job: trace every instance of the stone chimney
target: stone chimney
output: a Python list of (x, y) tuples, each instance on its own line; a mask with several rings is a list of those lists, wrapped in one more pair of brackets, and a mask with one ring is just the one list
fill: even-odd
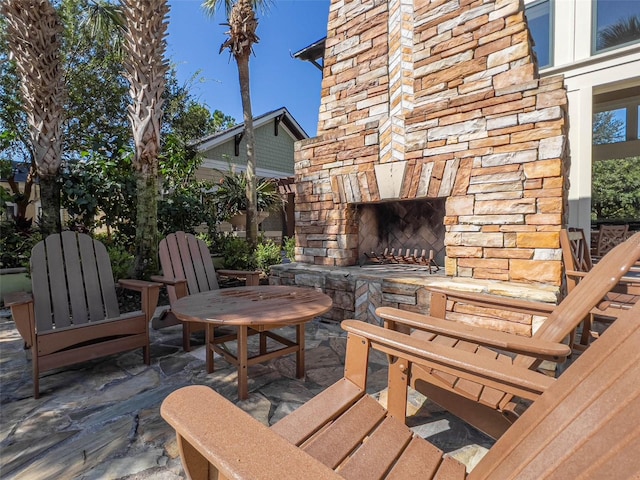
[(330, 9), (317, 137), (298, 142), (295, 155), (296, 183), (296, 262), (341, 266), (354, 265), (359, 257), (357, 205), (390, 201), (445, 198), (446, 275), (472, 278), (561, 285), (560, 228), (564, 225), (567, 203), (568, 160), (567, 145), (567, 99), (562, 76), (539, 79), (521, 0), (444, 0), (420, 1), (400, 0), (333, 0)]

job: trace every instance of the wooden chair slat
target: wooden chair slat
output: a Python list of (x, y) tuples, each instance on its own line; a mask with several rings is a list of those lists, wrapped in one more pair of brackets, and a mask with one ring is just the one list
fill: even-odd
[(434, 476), (442, 461), (443, 452), (432, 444), (417, 437), (413, 437), (401, 456), (394, 465), (386, 478), (390, 480), (421, 479), (430, 479)]
[[(441, 381), (452, 387), (454, 386), (458, 379), (456, 376), (443, 372), (437, 370), (433, 370), (433, 375)], [(435, 336), (431, 342), (445, 346), (453, 347), (457, 344), (458, 340), (448, 337), (440, 335)]]
[(293, 444), (299, 446), (324, 426), (332, 421), (363, 395), (363, 391), (350, 381), (343, 379), (324, 390), (322, 397), (315, 397), (272, 426), (272, 430)]
[(183, 232), (176, 232), (175, 236), (179, 252), (177, 259), (172, 261), (177, 262), (178, 260), (181, 264), (181, 268), (187, 281), (189, 292), (191, 294), (198, 293), (201, 291), (195, 272), (193, 264), (193, 258), (190, 251), (186, 234)]
[(70, 294), (69, 299), (71, 307), (71, 313), (74, 324), (81, 324), (86, 323), (89, 319), (87, 306), (86, 302), (85, 289), (83, 278), (83, 274), (80, 262), (80, 256), (78, 248), (78, 241), (74, 232), (61, 232), (62, 247), (64, 252), (64, 268)]
[(200, 248), (198, 239), (195, 236), (191, 235), (186, 238), (187, 244), (187, 251), (191, 261), (186, 263), (185, 269), (191, 268), (197, 285), (198, 292), (208, 291), (212, 289), (208, 280), (204, 265), (212, 262), (205, 244), (205, 249), (201, 250)]
[(442, 461), (436, 473), (433, 478), (436, 480), (447, 480), (461, 478), (465, 478), (466, 470), (464, 465), (453, 458), (449, 456), (444, 456)]
[[(50, 235), (45, 239), (46, 257), (47, 272), (49, 279), (49, 288), (53, 308), (52, 312), (56, 327), (65, 327), (69, 325), (71, 321), (70, 317), (69, 302), (69, 297), (65, 275), (64, 260), (60, 236), (56, 235)], [(71, 262), (75, 261), (72, 257)]]
[(83, 268), (85, 287), (85, 291), (89, 308), (89, 316), (91, 322), (103, 320), (106, 316), (98, 272), (97, 265), (95, 261), (95, 251), (93, 247), (93, 242), (91, 238), (87, 236), (80, 236), (78, 240), (80, 256)]
[(401, 455), (409, 443), (412, 437), (411, 431), (407, 429), (404, 423), (392, 417), (386, 417), (372, 433), (367, 437), (365, 442), (336, 470), (343, 478), (356, 480), (363, 478), (372, 479), (382, 479)]
[[(458, 378), (455, 384), (456, 391), (463, 392), (464, 395), (475, 400), (479, 399), (483, 389), (482, 384), (465, 379)], [(457, 349), (474, 353), (478, 350), (478, 345), (467, 341), (460, 341), (454, 346)]]
[(379, 403), (368, 396), (364, 396), (359, 401), (327, 427), (302, 446), (303, 450), (311, 456), (330, 468), (335, 469), (373, 429), (382, 419), (385, 414), (385, 410)]
[(119, 316), (120, 312), (116, 292), (114, 287), (115, 283), (112, 270), (109, 256), (106, 247), (100, 242), (92, 240), (95, 255), (94, 260), (96, 263), (103, 301), (106, 314), (106, 318), (113, 318)]
[(40, 242), (33, 247), (30, 258), (32, 286), (34, 301), (34, 312), (37, 332), (44, 332), (53, 329), (53, 316), (49, 286), (49, 280), (47, 272), (47, 267), (45, 247), (44, 242)]
[(186, 279), (182, 266), (182, 262), (180, 258), (180, 252), (178, 246), (177, 240), (175, 235), (170, 235), (160, 242), (159, 248), (161, 265), (164, 275), (170, 278), (178, 278)]
[(214, 267), (210, 251), (205, 242), (201, 241), (197, 241), (197, 246), (200, 255), (203, 260), (202, 263), (204, 269), (204, 273), (206, 278), (207, 290), (214, 290), (219, 288), (217, 276)]

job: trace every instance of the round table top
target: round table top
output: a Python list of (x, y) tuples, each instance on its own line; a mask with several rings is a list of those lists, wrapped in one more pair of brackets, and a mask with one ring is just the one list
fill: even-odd
[(310, 288), (286, 286), (255, 286), (218, 289), (183, 297), (173, 304), (172, 310), (176, 317), (183, 321), (190, 321), (210, 323), (224, 325), (281, 325), (302, 323), (326, 312), (332, 307), (332, 300), (328, 295)]

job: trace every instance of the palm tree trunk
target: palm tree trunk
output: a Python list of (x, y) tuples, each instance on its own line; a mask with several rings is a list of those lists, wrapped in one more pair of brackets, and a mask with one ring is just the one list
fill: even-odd
[(136, 170), (137, 194), (136, 233), (136, 244), (134, 275), (138, 278), (144, 278), (151, 274), (156, 274), (158, 269), (157, 260), (157, 248), (159, 240), (157, 225), (157, 199), (158, 195), (157, 180), (157, 170), (148, 169)]
[(42, 215), (40, 219), (40, 228), (43, 234), (47, 234), (61, 231), (61, 225), (60, 208), (61, 204), (60, 200), (61, 188), (60, 184), (57, 180), (57, 176), (40, 176), (40, 195), (42, 210)]
[(125, 61), (126, 76), (129, 81), (132, 101), (128, 113), (132, 128), (135, 147), (134, 164), (137, 183), (136, 255), (134, 277), (139, 278), (147, 278), (158, 271), (158, 234), (157, 221), (158, 171), (158, 153), (160, 149), (160, 137), (165, 76), (169, 66), (164, 57), (166, 46), (167, 14), (169, 10), (166, 0), (123, 0), (124, 11), (127, 28), (124, 45), (126, 54)]
[(7, 30), (9, 47), (15, 58), (19, 75), (24, 110), (27, 114), (35, 168), (40, 181), (40, 192), (42, 208), (41, 229), (44, 235), (61, 231), (60, 208), (60, 187), (56, 180), (60, 169), (62, 154), (62, 125), (64, 121), (66, 90), (60, 54), (62, 32), (63, 28), (56, 11), (48, 0), (5, 0), (0, 5), (0, 9), (7, 19)]
[(258, 230), (257, 217), (257, 192), (256, 169), (255, 146), (255, 140), (250, 92), (249, 59), (250, 52), (246, 50), (243, 54), (236, 57), (237, 62), (245, 128), (245, 133), (247, 144), (247, 180), (246, 191), (247, 199), (246, 222), (246, 240), (253, 249), (257, 244), (257, 234)]

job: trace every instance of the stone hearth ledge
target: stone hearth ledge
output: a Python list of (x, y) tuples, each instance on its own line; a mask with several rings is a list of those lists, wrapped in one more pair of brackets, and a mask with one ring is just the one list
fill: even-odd
[[(445, 276), (441, 271), (431, 274), (426, 269), (422, 270), (408, 268), (403, 270), (393, 265), (388, 266), (371, 265), (340, 267), (293, 263), (272, 266), (269, 280), (271, 284), (318, 288), (331, 296), (334, 302), (333, 309), (323, 316), (324, 320), (338, 322), (347, 318), (354, 318), (376, 324), (381, 324), (381, 320), (374, 313), (378, 306), (393, 306), (422, 313), (428, 313), (430, 300), (425, 287), (439, 287), (465, 292), (482, 293), (550, 304), (558, 304), (560, 297), (560, 288), (552, 286), (536, 284), (532, 285), (494, 280), (453, 277)], [(543, 318), (534, 317), (528, 331), (520, 334), (530, 334), (536, 331)]]

